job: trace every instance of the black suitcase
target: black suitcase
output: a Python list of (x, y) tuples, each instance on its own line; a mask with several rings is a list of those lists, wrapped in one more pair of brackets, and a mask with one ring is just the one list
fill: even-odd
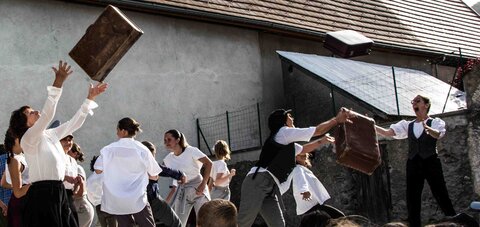
[(324, 47), (329, 50), (334, 54), (344, 58), (349, 58), (364, 55), (368, 55), (372, 46), (374, 42), (370, 39), (355, 31), (349, 30), (344, 30), (340, 31), (332, 32), (327, 32), (325, 40)]

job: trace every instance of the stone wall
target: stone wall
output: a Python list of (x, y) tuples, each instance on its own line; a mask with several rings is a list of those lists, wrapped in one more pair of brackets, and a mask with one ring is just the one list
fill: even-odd
[(469, 109), (468, 120), (467, 132), (468, 138), (467, 142), (468, 146), (468, 152), (473, 180), (475, 192), (477, 195), (477, 201), (480, 194), (480, 128), (480, 81), (479, 77), (480, 73), (480, 66), (476, 65), (464, 78), (463, 80), (466, 93), (467, 93), (467, 104)]
[[(405, 195), (406, 189), (406, 178), (405, 174), (408, 145), (407, 140), (390, 140), (380, 139), (380, 143), (383, 150), (383, 163), (371, 177), (351, 169), (342, 166), (336, 163), (336, 157), (333, 152), (333, 146), (327, 146), (316, 151), (312, 170), (327, 189), (331, 197), (326, 203), (342, 210), (347, 214), (359, 214), (367, 217), (378, 224), (382, 224), (391, 221), (406, 221), (407, 216)], [(466, 112), (459, 112), (455, 114), (440, 116), (447, 123), (447, 133), (438, 143), (438, 151), (443, 167), (444, 174), (451, 200), (457, 212), (464, 212), (474, 216), (478, 215), (468, 210), (469, 203), (477, 197), (473, 189), (473, 183), (467, 147), (469, 140), (466, 133), (468, 124)], [(425, 183), (422, 199), (422, 217), (424, 223), (431, 223), (445, 217), (431, 194), (428, 184)], [(231, 183), (232, 193), (232, 201), (239, 206), (241, 183), (246, 174), (255, 162), (240, 162), (230, 166), (237, 169), (237, 175)], [(294, 201), (291, 189), (282, 196), (286, 207), (285, 217), (288, 226), (298, 226), (300, 222), (300, 217), (296, 215)], [(379, 186), (376, 179), (388, 179), (386, 183)], [(373, 190), (386, 192), (389, 196), (383, 196), (376, 192), (369, 192)], [(262, 223), (259, 219), (257, 223)], [(372, 212), (374, 208), (378, 209)]]

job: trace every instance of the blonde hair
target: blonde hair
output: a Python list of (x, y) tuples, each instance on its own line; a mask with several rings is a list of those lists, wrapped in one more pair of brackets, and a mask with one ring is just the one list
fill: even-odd
[(221, 159), (230, 160), (231, 158), (230, 156), (231, 152), (229, 147), (226, 141), (222, 140), (217, 140), (214, 146), (215, 155), (217, 159)]

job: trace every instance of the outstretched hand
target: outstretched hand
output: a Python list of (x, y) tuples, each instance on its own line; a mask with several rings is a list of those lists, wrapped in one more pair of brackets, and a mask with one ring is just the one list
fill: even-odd
[(55, 75), (55, 79), (53, 85), (54, 86), (60, 88), (63, 86), (63, 83), (73, 71), (71, 70), (71, 66), (61, 60), (59, 62), (58, 68), (52, 67), (53, 72), (54, 70)]
[(93, 84), (90, 84), (89, 88), (89, 92), (87, 98), (93, 101), (94, 101), (96, 97), (106, 91), (108, 84), (99, 82), (96, 86), (93, 86)]
[(335, 118), (335, 119), (337, 122), (338, 123), (352, 123), (352, 121), (348, 119), (351, 118), (355, 117), (355, 114), (351, 111), (344, 107), (341, 107), (339, 111)]

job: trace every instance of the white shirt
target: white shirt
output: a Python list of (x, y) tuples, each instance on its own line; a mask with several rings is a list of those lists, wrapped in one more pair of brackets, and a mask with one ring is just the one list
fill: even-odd
[(55, 114), (57, 104), (63, 89), (51, 86), (47, 87), (48, 93), (48, 97), (41, 112), (41, 116), (33, 126), (29, 128), (21, 139), (21, 146), (24, 152), (26, 160), (30, 169), (29, 174), (31, 183), (46, 180), (54, 180), (63, 181), (65, 173), (66, 161), (65, 154), (59, 140), (71, 134), (81, 127), (85, 120), (88, 113), (93, 114), (91, 110), (99, 106), (93, 100), (86, 99), (79, 109), (70, 121), (66, 122), (55, 128), (51, 129), (47, 129)]
[[(284, 126), (276, 133), (274, 140), (278, 143), (283, 145), (287, 145), (293, 142), (299, 141), (303, 141), (307, 142), (311, 139), (315, 132), (316, 127), (303, 128), (295, 128)], [(303, 149), (302, 145), (295, 143), (295, 156), (301, 153)], [(257, 167), (255, 165), (246, 175), (252, 174), (256, 171)], [(280, 184), (278, 180), (274, 175), (269, 172), (269, 173), (273, 178), (280, 188)], [(264, 172), (268, 171), (267, 169), (260, 167), (259, 168), (258, 172)]]
[(87, 189), (87, 197), (90, 202), (95, 206), (100, 205), (103, 193), (103, 173), (97, 175), (94, 171), (87, 179), (86, 185)]
[[(75, 159), (69, 155), (67, 154), (65, 154), (66, 163), (65, 172), (65, 176), (76, 177), (78, 176), (78, 165)], [(70, 183), (66, 181), (63, 181), (63, 183), (66, 189), (72, 190), (74, 188), (74, 184)]]
[(163, 160), (165, 165), (170, 168), (178, 170), (184, 173), (188, 182), (189, 179), (193, 179), (199, 176), (201, 177), (200, 170), (203, 164), (199, 159), (207, 156), (196, 147), (188, 146), (181, 154), (177, 156), (171, 151)]
[[(408, 138), (408, 125), (413, 121), (409, 121), (403, 120), (395, 124), (393, 124), (389, 127), (395, 132), (395, 136), (392, 138), (399, 139), (404, 139)], [(444, 136), (446, 131), (445, 126), (445, 122), (439, 118), (434, 118), (431, 123), (431, 128), (438, 130), (440, 133), (439, 139), (440, 138)], [(414, 122), (413, 129), (414, 135), (417, 139), (418, 138), (420, 137), (424, 130), (424, 128), (422, 122)], [(423, 121), (426, 123), (428, 119), (427, 119)]]
[[(20, 163), (24, 166), (24, 168), (21, 174), (22, 184), (28, 184), (30, 183), (29, 178), (29, 168), (26, 162), (25, 158), (23, 154), (15, 154), (14, 157)], [(5, 170), (6, 178), (6, 182), (11, 185), (12, 184), (11, 177), (9, 170), (8, 164), (7, 163)]]
[[(85, 182), (86, 179), (86, 174), (84, 168), (80, 165), (77, 164), (77, 169), (78, 175), (82, 177)], [(84, 188), (83, 194), (81, 195), (86, 195), (87, 193), (87, 188)]]
[[(226, 163), (224, 160), (216, 160), (218, 161), (213, 161), (211, 175), (209, 176), (213, 179), (214, 183), (216, 179), (218, 174), (220, 173), (222, 174), (221, 177), (224, 177), (231, 173), (230, 172)], [(223, 187), (227, 187), (229, 185), (230, 179), (222, 184), (219, 184), (215, 183), (215, 186)]]
[(122, 138), (101, 149), (100, 155), (96, 161), (94, 167), (95, 170), (102, 170), (104, 175), (103, 184), (103, 193), (101, 205), (101, 209), (109, 214), (120, 215), (132, 214), (137, 213), (144, 209), (148, 202), (147, 197), (146, 190), (149, 180), (149, 175), (154, 176), (158, 175), (162, 170), (149, 150), (141, 143), (131, 138)]
[[(281, 184), (280, 190), (282, 194), (286, 192), (293, 181), (293, 195), (297, 205), (296, 209), (297, 215), (303, 214), (309, 210), (313, 207), (318, 204), (322, 205), (322, 204), (331, 197), (323, 185), (313, 173), (311, 170), (301, 165), (297, 165), (287, 179), (287, 181)], [(308, 201), (303, 200), (303, 196), (301, 193), (305, 192), (309, 191), (312, 199)]]

